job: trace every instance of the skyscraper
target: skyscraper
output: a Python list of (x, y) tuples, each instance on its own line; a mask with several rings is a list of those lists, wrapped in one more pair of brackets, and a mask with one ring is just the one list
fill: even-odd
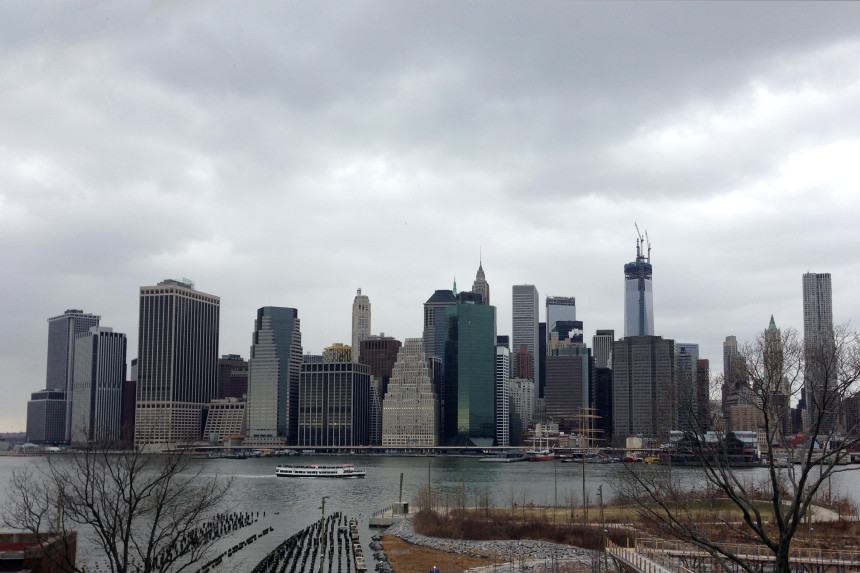
[(63, 314), (48, 319), (49, 328), (48, 339), (47, 370), (45, 389), (49, 391), (58, 390), (65, 392), (65, 403), (63, 424), (65, 429), (62, 441), (67, 442), (71, 439), (71, 418), (75, 364), (75, 339), (77, 335), (87, 333), (91, 327), (98, 327), (101, 316), (86, 313), (78, 309), (69, 309)]
[(135, 446), (159, 449), (199, 440), (203, 430), (203, 411), (216, 392), (219, 331), (220, 303), (219, 297), (197, 291), (191, 282), (168, 279), (155, 286), (140, 287), (139, 339), (138, 345), (137, 400), (135, 418)]
[[(539, 345), (538, 341), (539, 303), (538, 291), (534, 285), (513, 285), (512, 290), (512, 349), (516, 352), (522, 345), (526, 346), (532, 357), (532, 371), (529, 377), (537, 383), (539, 379), (538, 374), (538, 362), (535, 358)], [(515, 363), (513, 371), (517, 370)]]
[(697, 368), (699, 356), (699, 345), (694, 343), (675, 343), (675, 384), (678, 408), (677, 417), (679, 430), (689, 430), (698, 429), (697, 421), (699, 409), (699, 401), (697, 381)]
[(216, 398), (223, 399), (228, 397), (241, 398), (247, 396), (248, 388), (248, 370), (249, 366), (247, 361), (237, 354), (228, 354), (221, 357), (218, 361), (218, 381), (216, 394)]
[(623, 444), (626, 437), (641, 435), (645, 437), (664, 439), (670, 430), (675, 429), (677, 411), (672, 393), (674, 370), (674, 341), (656, 336), (632, 336), (616, 341), (613, 346), (613, 438), (616, 443)]
[(462, 301), (446, 308), (448, 331), (444, 355), (444, 387), (445, 397), (444, 424), (445, 440), (448, 445), (466, 445), (491, 446), (495, 437), (494, 401), (495, 376), (496, 307), (476, 303), (463, 296)]
[(730, 383), (733, 378), (733, 361), (738, 355), (738, 345), (737, 338), (732, 335), (726, 337), (723, 346), (723, 369), (724, 383)]
[(452, 290), (436, 290), (432, 296), (424, 303), (424, 311), (423, 348), (427, 358), (437, 358), (442, 360), (444, 356), (445, 341), (447, 336), (447, 325), (446, 308), (457, 303), (457, 299)]
[(832, 370), (827, 367), (828, 357), (834, 343), (834, 333), (832, 309), (832, 290), (830, 273), (804, 273), (803, 278), (804, 343), (806, 367), (805, 378), (807, 417), (806, 424), (811, 425), (817, 423), (819, 414), (826, 416), (822, 424), (822, 432), (828, 432), (835, 421), (835, 407), (833, 389)]
[(399, 349), (383, 404), (383, 418), (382, 445), (393, 447), (433, 447), (438, 445), (439, 402), (435, 393), (432, 376), (429, 365), (422, 348), (423, 344), (421, 339), (407, 338), (404, 345)]
[(360, 356), (360, 343), (371, 335), (371, 304), (368, 296), (362, 294), (361, 289), (359, 288), (353, 302), (352, 315), (352, 362), (359, 362)]
[(546, 312), (546, 335), (545, 342), (548, 344), (551, 338), (551, 333), (553, 332), (558, 321), (576, 321), (576, 301), (575, 297), (559, 296), (547, 296), (545, 300)]
[(266, 306), (258, 309), (254, 325), (248, 370), (247, 443), (253, 445), (296, 445), (298, 425), (298, 391), (302, 360), (301, 332), (298, 311), (294, 308)]
[(507, 337), (497, 337), (495, 352), (495, 398), (496, 446), (510, 446), (510, 390), (509, 386), (510, 374), (510, 350), (508, 346)]
[(581, 330), (581, 322), (577, 321), (565, 322), (561, 321), (556, 323), (565, 334), (554, 331), (551, 335), (546, 362), (546, 383), (545, 394), (546, 416), (559, 424), (559, 429), (568, 432), (574, 432), (578, 428), (582, 409), (591, 407), (591, 382), (592, 358), (590, 349), (583, 343), (581, 334), (577, 334), (572, 338), (567, 333), (566, 324), (578, 323)]
[(594, 364), (595, 368), (612, 368), (611, 360), (612, 356), (612, 345), (614, 341), (614, 330), (609, 330), (597, 330), (595, 335), (593, 336), (592, 343), (594, 355)]
[(625, 264), (624, 268), (625, 280), (625, 337), (655, 335), (654, 324), (652, 286), (652, 266), (650, 262), (650, 243), (647, 248), (647, 256), (641, 252), (645, 246), (645, 241), (641, 236), (637, 238), (636, 255), (635, 261)]
[(123, 390), (126, 379), (126, 362), (127, 342), (125, 334), (115, 332), (110, 328), (92, 327), (89, 332), (77, 336), (75, 340), (75, 354), (76, 358), (72, 407), (71, 442), (75, 444), (85, 445), (92, 443), (102, 446), (115, 445), (120, 439), (123, 409)]
[(370, 435), (370, 413), (371, 383), (368, 365), (350, 362), (302, 363), (301, 368), (299, 398), (298, 446), (356, 446), (368, 444)]
[(486, 280), (484, 271), (480, 262), (479, 266), (473, 286), (472, 291), (481, 295), (483, 304), (488, 305), (490, 304), (490, 287)]

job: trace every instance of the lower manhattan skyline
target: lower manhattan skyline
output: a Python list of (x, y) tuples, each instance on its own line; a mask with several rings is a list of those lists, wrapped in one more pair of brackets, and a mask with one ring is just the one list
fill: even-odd
[(860, 260), (856, 255), (860, 140), (860, 5), (852, 3), (404, 3), (360, 2), (338, 11), (315, 4), (244, 6), (213, 1), (207, 8), (183, 3), (150, 6), (64, 5), (38, 2), (0, 5), (0, 83), (0, 265), (0, 384), (0, 433), (24, 431), (29, 395), (45, 388), (49, 320), (72, 308), (101, 317), (99, 325), (127, 336), (127, 371), (137, 356), (140, 287), (188, 276), (200, 291), (220, 298), (219, 354), (249, 356), (258, 308), (270, 306), (298, 309), (303, 352), (318, 354), (333, 343), (352, 341), (352, 307), (357, 288), (372, 301), (372, 335), (422, 338), (424, 302), (440, 289), (470, 290), (480, 264), (492, 294), (498, 335), (511, 335), (512, 285), (536, 285), (542, 322), (547, 296), (574, 297), (587, 344), (598, 329), (624, 334), (624, 265), (635, 260), (638, 231), (647, 232), (652, 248), (654, 335), (699, 346), (699, 358), (709, 359), (712, 377), (722, 371), (722, 343), (731, 334), (743, 345), (767, 328), (771, 314), (780, 328), (803, 332), (803, 273), (830, 273), (834, 324), (860, 319)]

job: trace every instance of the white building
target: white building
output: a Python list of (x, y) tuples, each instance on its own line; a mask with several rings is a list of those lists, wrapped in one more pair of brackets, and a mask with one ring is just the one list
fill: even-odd
[(510, 446), (510, 390), (509, 386), (510, 374), (510, 350), (506, 344), (497, 344), (495, 350), (495, 408), (496, 446)]
[(434, 389), (429, 365), (424, 353), (422, 339), (407, 338), (399, 351), (383, 402), (383, 420), (382, 445), (388, 447), (433, 447), (439, 444), (439, 401)]
[(353, 301), (352, 316), (352, 362), (359, 362), (361, 342), (371, 336), (371, 304), (368, 296), (362, 295), (360, 287)]

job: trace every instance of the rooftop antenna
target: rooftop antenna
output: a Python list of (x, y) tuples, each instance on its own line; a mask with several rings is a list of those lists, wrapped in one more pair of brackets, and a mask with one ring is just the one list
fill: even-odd
[(634, 224), (637, 234), (637, 261), (642, 258), (641, 253), (641, 247), (644, 246), (644, 240), (643, 236), (638, 227), (638, 225), (635, 221)]

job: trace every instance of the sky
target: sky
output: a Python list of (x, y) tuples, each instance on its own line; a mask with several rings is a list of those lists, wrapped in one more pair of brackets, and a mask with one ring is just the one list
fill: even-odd
[(588, 342), (596, 329), (623, 330), (623, 265), (635, 257), (637, 225), (650, 237), (656, 334), (682, 342), (696, 342), (714, 374), (722, 371), (722, 342), (728, 334), (750, 341), (770, 323), (802, 331), (802, 273), (831, 272), (836, 323), (860, 320), (860, 256), (860, 64), (860, 4), (845, 2), (695, 2), (429, 1), (281, 2), (157, 1), (152, 3), (20, 0), (0, 5), (0, 432), (24, 431), (29, 394), (45, 387), (48, 318), (73, 308), (101, 315), (101, 324), (128, 334), (128, 361), (137, 356), (139, 287), (188, 276), (199, 290), (221, 297), (220, 352), (248, 356), (256, 308), (272, 305), (298, 308), (306, 353), (351, 340), (351, 306), (357, 287), (372, 300), (372, 331), (401, 339), (422, 336), (422, 305), (435, 289), (469, 289), (482, 262), (497, 311), (498, 334), (511, 334), (511, 285), (535, 284), (543, 302), (546, 295), (574, 296)]

